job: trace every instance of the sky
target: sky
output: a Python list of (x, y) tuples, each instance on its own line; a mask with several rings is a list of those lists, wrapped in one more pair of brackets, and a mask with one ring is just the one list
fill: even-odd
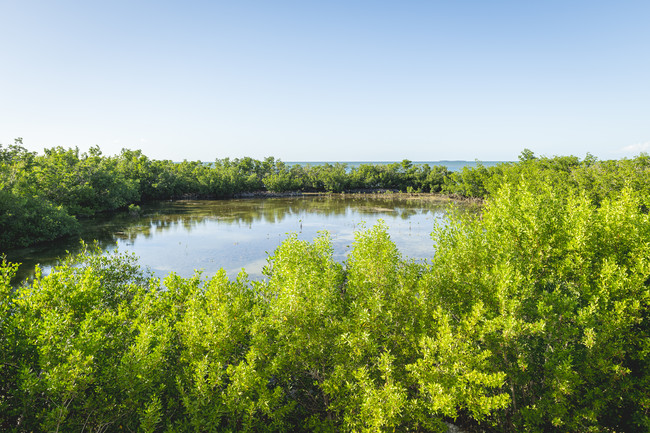
[(650, 2), (581, 0), (508, 1), (332, 0), (134, 1), (0, 0), (2, 31), (0, 39), (0, 144), (7, 146), (20, 136), (26, 148), (35, 151), (57, 146), (86, 149), (97, 144), (106, 155), (118, 154), (122, 148), (137, 149), (154, 159), (211, 161), (218, 158), (274, 156), (285, 161), (514, 160), (525, 148), (544, 156), (592, 154), (600, 159), (619, 159), (650, 151)]

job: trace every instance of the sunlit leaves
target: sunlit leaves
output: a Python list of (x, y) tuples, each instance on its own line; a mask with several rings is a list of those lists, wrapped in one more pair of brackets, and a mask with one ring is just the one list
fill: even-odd
[[(648, 364), (637, 353), (647, 337), (648, 280), (649, 236), (650, 223), (638, 195), (627, 189), (595, 206), (584, 193), (564, 184), (559, 188), (549, 185), (540, 178), (522, 178), (515, 184), (502, 186), (487, 203), (481, 218), (453, 223), (436, 235), (437, 249), (430, 274), (425, 277), (433, 293), (437, 293), (450, 317), (463, 318), (472, 306), (480, 303), (487, 308), (484, 314), (492, 322), (493, 330), (483, 335), (481, 346), (491, 351), (490, 366), (506, 373), (506, 385), (510, 390), (513, 425), (533, 431), (548, 431), (549, 426), (574, 431), (608, 425), (618, 429), (646, 425), (645, 407), (634, 402), (644, 394)], [(635, 412), (634, 420), (620, 416), (624, 410)]]

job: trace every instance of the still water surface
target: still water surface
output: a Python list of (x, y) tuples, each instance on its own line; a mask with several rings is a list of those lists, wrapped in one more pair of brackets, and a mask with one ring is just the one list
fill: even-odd
[[(173, 271), (182, 276), (191, 276), (195, 270), (201, 270), (204, 275), (212, 275), (222, 268), (233, 278), (244, 268), (252, 279), (260, 279), (268, 257), (289, 234), (296, 233), (299, 239), (312, 241), (320, 231), (327, 230), (332, 238), (335, 260), (344, 261), (354, 240), (354, 232), (375, 225), (380, 218), (388, 224), (390, 236), (405, 257), (422, 261), (433, 256), (434, 249), (430, 235), (436, 221), (440, 221), (454, 203), (446, 201), (342, 195), (306, 197), (158, 202), (141, 206), (143, 212), (137, 217), (124, 212), (83, 221), (84, 229), (81, 238), (89, 243), (97, 239), (102, 249), (134, 252), (140, 259), (139, 264), (150, 269), (156, 276), (163, 277)], [(74, 252), (80, 249), (79, 239), (69, 239), (65, 241), (10, 251), (8, 260), (23, 263), (19, 271), (21, 280), (32, 275), (35, 265), (39, 262), (46, 273), (66, 251)]]

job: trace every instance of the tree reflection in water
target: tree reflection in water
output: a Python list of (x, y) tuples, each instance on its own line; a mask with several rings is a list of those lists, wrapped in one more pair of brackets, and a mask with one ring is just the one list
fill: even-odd
[[(289, 233), (298, 233), (300, 238), (312, 240), (320, 230), (327, 230), (332, 234), (335, 256), (342, 260), (353, 238), (353, 232), (363, 224), (370, 226), (380, 219), (385, 220), (390, 228), (390, 235), (405, 256), (414, 259), (424, 259), (432, 256), (434, 249), (429, 237), (435, 220), (441, 218), (450, 205), (458, 208), (459, 204), (448, 201), (414, 200), (402, 195), (387, 194), (386, 198), (380, 196), (348, 195), (252, 199), (167, 201), (141, 205), (142, 212), (137, 216), (119, 212), (82, 221), (83, 229), (81, 237), (86, 243), (96, 241), (102, 249), (130, 250), (140, 257), (140, 264), (150, 268), (158, 276), (163, 276), (172, 271), (184, 276), (192, 275), (196, 269), (210, 275), (223, 267), (232, 278), (243, 268), (254, 278), (259, 278), (267, 257)], [(40, 264), (45, 272), (68, 252), (77, 252), (80, 248), (80, 239), (67, 239), (8, 252), (8, 260), (23, 263), (16, 280), (22, 280), (33, 275), (35, 265)]]

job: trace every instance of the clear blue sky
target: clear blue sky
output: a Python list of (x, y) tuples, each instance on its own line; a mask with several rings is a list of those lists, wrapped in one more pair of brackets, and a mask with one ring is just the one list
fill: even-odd
[(650, 150), (650, 1), (432, 1), (282, 1), (59, 1), (5, 0), (0, 3), (2, 22), (0, 84), (0, 143), (6, 145), (23, 136), (26, 147), (40, 152), (46, 147), (100, 146), (105, 154), (118, 154), (121, 148), (140, 149), (151, 158), (176, 160), (274, 156), (286, 160), (436, 160), (447, 159), (514, 160), (525, 147), (540, 155), (594, 155), (601, 159), (631, 157)]

